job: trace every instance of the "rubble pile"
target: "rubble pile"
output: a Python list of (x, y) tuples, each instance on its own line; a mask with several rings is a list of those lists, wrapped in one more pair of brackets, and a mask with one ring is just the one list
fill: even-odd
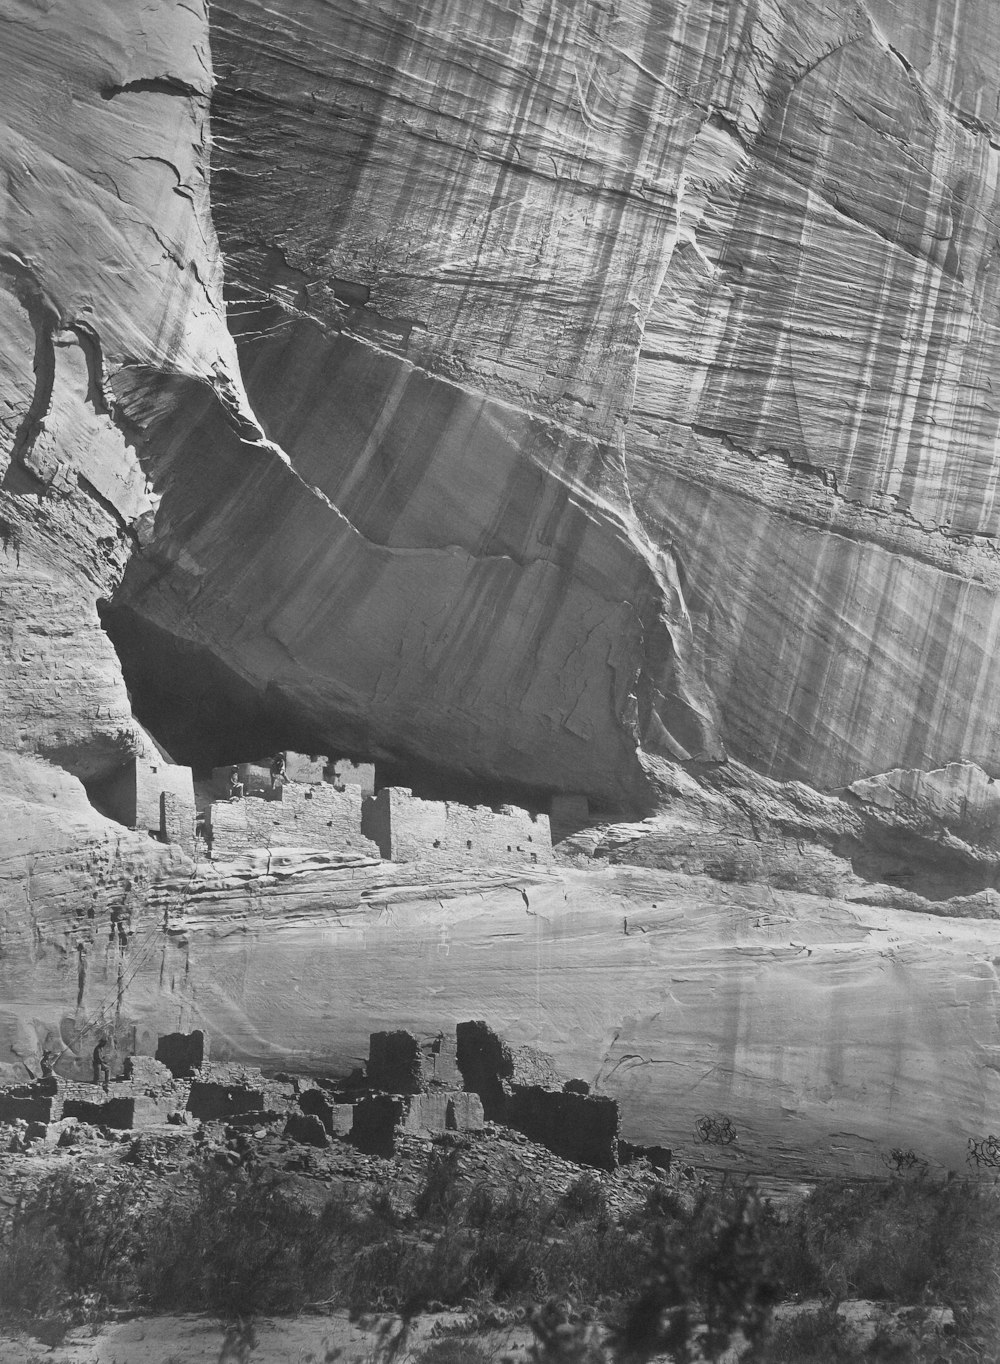
[[(311, 1154), (347, 1144), (362, 1156), (385, 1160), (431, 1141), (460, 1145), (463, 1138), (511, 1129), (506, 1138), (520, 1144), (534, 1143), (576, 1167), (584, 1165), (608, 1171), (645, 1157), (648, 1166), (669, 1170), (670, 1152), (661, 1147), (641, 1148), (619, 1140), (620, 1114), (616, 1100), (589, 1092), (588, 1082), (576, 1079), (560, 1082), (551, 1058), (531, 1048), (513, 1048), (483, 1021), (472, 1021), (423, 1040), (405, 1029), (371, 1033), (366, 1070), (342, 1079), (263, 1073), (259, 1068), (209, 1059), (209, 1043), (201, 1032), (160, 1036), (155, 1056), (126, 1056), (121, 1079), (112, 1079), (106, 1088), (52, 1075), (0, 1090), (0, 1147), (14, 1153), (40, 1147), (72, 1148), (134, 1134), (133, 1155), (191, 1146), (229, 1167), (251, 1162), (265, 1140), (296, 1147), (291, 1168), (309, 1171)], [(168, 1166), (162, 1152), (151, 1159)]]

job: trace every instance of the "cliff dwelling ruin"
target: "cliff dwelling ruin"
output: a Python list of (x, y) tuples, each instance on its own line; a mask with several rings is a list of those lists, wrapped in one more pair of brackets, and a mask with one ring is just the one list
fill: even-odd
[[(366, 1209), (392, 1169), (401, 1265), (411, 1244), (440, 1247), (447, 1204), (474, 1241), (476, 1161), (514, 1188), (523, 1163), (562, 1181), (537, 1242), (556, 1255), (559, 1218), (627, 1237), (696, 1203), (695, 1188), (751, 1178), (789, 1200), (800, 1188), (871, 1187), (872, 1206), (957, 1188), (979, 1200), (1000, 1151), (1000, 407), (999, 7), (994, 0), (385, 1), (313, 0), (0, 0), (0, 1159), (16, 1184), (41, 1159), (72, 1164), (92, 1142), (108, 1188), (176, 1176), (358, 1183)], [(0, 1278), (33, 1289), (20, 1258), (0, 1199)], [(116, 1061), (107, 1099), (92, 1070), (100, 1039)], [(439, 1158), (460, 1173), (447, 1201), (426, 1172)], [(708, 1290), (677, 1289), (706, 1333)], [(912, 1291), (962, 1325), (965, 1306)]]

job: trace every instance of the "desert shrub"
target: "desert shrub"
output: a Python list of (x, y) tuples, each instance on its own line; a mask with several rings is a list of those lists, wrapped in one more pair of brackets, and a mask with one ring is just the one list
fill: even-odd
[(451, 1157), (434, 1154), (428, 1164), (424, 1184), (417, 1193), (413, 1218), (384, 1228), (384, 1234), (357, 1247), (351, 1261), (347, 1300), (352, 1310), (412, 1313), (429, 1307), (454, 1306), (476, 1300), (525, 1306), (548, 1296), (574, 1294), (593, 1302), (622, 1294), (641, 1277), (648, 1243), (641, 1231), (624, 1228), (611, 1218), (600, 1182), (592, 1175), (583, 1175), (563, 1198), (545, 1198), (533, 1182), (514, 1180), (501, 1185), (457, 1179), (458, 1168)]
[(19, 1210), (4, 1245), (0, 1249), (0, 1310), (11, 1316), (23, 1314), (37, 1315), (48, 1310), (65, 1295), (66, 1258), (63, 1246), (55, 1229), (30, 1213)]
[(166, 1219), (144, 1265), (143, 1290), (149, 1304), (161, 1310), (178, 1307), (200, 1308), (226, 1315), (246, 1315), (255, 1311), (288, 1312), (328, 1294), (338, 1266), (341, 1236), (318, 1216), (294, 1203), (283, 1180), (254, 1172), (232, 1173), (209, 1171), (203, 1177), (187, 1210)]
[(414, 1202), (414, 1213), (420, 1219), (445, 1217), (462, 1198), (462, 1187), (458, 1179), (459, 1169), (459, 1153), (453, 1150), (444, 1152), (436, 1149), (430, 1154), (424, 1179)]
[(494, 1352), (489, 1351), (479, 1342), (465, 1338), (434, 1341), (422, 1348), (414, 1357), (415, 1364), (493, 1364), (495, 1357)]
[(537, 1364), (610, 1364), (609, 1356), (603, 1342), (600, 1327), (574, 1310), (572, 1301), (552, 1299), (539, 1307), (531, 1314), (530, 1323), (534, 1337), (534, 1344), (530, 1347), (529, 1356)]
[(137, 1174), (123, 1171), (111, 1179), (84, 1172), (59, 1171), (45, 1177), (33, 1191), (21, 1200), (0, 1244), (0, 1303), (7, 1311), (43, 1312), (57, 1310), (69, 1296), (91, 1295), (106, 1304), (130, 1303), (137, 1292), (137, 1274), (143, 1258), (151, 1199)]
[[(411, 1209), (383, 1191), (364, 1196), (349, 1188), (335, 1190), (319, 1212), (298, 1205), (283, 1178), (260, 1170), (207, 1170), (179, 1188), (151, 1193), (138, 1170), (67, 1171), (45, 1178), (0, 1229), (0, 1306), (9, 1317), (67, 1318), (86, 1300), (93, 1314), (112, 1306), (211, 1311), (226, 1315), (294, 1311), (312, 1303), (346, 1306), (356, 1313), (396, 1311), (405, 1318), (423, 1310), (488, 1302), (525, 1312), (544, 1300), (584, 1302), (616, 1324), (622, 1355), (641, 1359), (653, 1346), (680, 1359), (697, 1348), (710, 1359), (739, 1328), (760, 1345), (769, 1302), (775, 1297), (867, 1297), (904, 1304), (933, 1301), (953, 1308), (960, 1329), (952, 1342), (937, 1341), (938, 1358), (951, 1364), (993, 1359), (1000, 1334), (1000, 1193), (994, 1186), (909, 1176), (869, 1182), (829, 1181), (792, 1208), (779, 1211), (741, 1186), (657, 1182), (637, 1211), (613, 1216), (598, 1176), (583, 1172), (563, 1194), (547, 1196), (530, 1176), (471, 1180), (452, 1155), (433, 1152)], [(777, 1328), (762, 1360), (849, 1361), (851, 1344), (835, 1334), (821, 1342), (822, 1313), (811, 1325), (808, 1316)], [(889, 1360), (898, 1342), (879, 1342), (877, 1358)], [(593, 1354), (593, 1332), (576, 1332), (582, 1346)]]
[(973, 1303), (995, 1288), (999, 1263), (997, 1249), (1000, 1220), (1000, 1200), (995, 1189), (957, 1180), (896, 1179), (861, 1184), (837, 1180), (817, 1188), (790, 1220), (788, 1242), (795, 1248), (785, 1270), (785, 1286), (789, 1291), (892, 1300), (912, 1304), (929, 1297), (959, 1308)]
[(572, 1219), (606, 1216), (608, 1209), (606, 1194), (599, 1178), (590, 1172), (586, 1172), (573, 1182), (567, 1189), (560, 1201), (561, 1206)]
[(620, 1357), (645, 1360), (665, 1351), (679, 1361), (700, 1357), (715, 1360), (730, 1347), (738, 1331), (753, 1345), (763, 1338), (776, 1289), (769, 1276), (766, 1235), (762, 1234), (763, 1206), (751, 1188), (701, 1190), (690, 1209), (672, 1211), (654, 1226), (652, 1254), (642, 1287), (625, 1312), (617, 1333)]
[(843, 1321), (832, 1305), (823, 1305), (814, 1310), (801, 1312), (773, 1327), (764, 1345), (756, 1358), (759, 1364), (860, 1364), (866, 1357), (865, 1350), (849, 1337)]

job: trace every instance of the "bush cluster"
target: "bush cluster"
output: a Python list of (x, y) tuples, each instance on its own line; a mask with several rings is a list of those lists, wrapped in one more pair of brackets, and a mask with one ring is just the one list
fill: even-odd
[[(115, 1307), (154, 1311), (208, 1311), (227, 1316), (290, 1312), (317, 1305), (410, 1316), (443, 1307), (505, 1306), (528, 1318), (539, 1302), (587, 1304), (573, 1320), (537, 1318), (555, 1339), (575, 1330), (593, 1355), (591, 1322), (597, 1315), (612, 1332), (616, 1359), (639, 1360), (669, 1350), (675, 1359), (716, 1358), (738, 1330), (752, 1345), (751, 1359), (773, 1363), (859, 1359), (832, 1308), (849, 1296), (909, 1304), (933, 1302), (953, 1308), (959, 1328), (954, 1341), (927, 1359), (989, 1359), (999, 1337), (1000, 1197), (995, 1186), (918, 1177), (859, 1183), (831, 1180), (791, 1210), (779, 1211), (745, 1187), (655, 1185), (644, 1205), (625, 1216), (613, 1215), (600, 1178), (585, 1173), (562, 1195), (546, 1194), (525, 1178), (496, 1182), (463, 1174), (457, 1152), (432, 1152), (417, 1195), (405, 1205), (383, 1192), (333, 1191), (321, 1207), (302, 1206), (280, 1176), (255, 1167), (235, 1171), (206, 1168), (182, 1185), (155, 1184), (128, 1166), (93, 1174), (79, 1169), (52, 1173), (22, 1200), (0, 1234), (0, 1311), (9, 1323), (55, 1317), (78, 1321)], [(795, 1297), (822, 1300), (824, 1307), (768, 1334), (769, 1304)]]

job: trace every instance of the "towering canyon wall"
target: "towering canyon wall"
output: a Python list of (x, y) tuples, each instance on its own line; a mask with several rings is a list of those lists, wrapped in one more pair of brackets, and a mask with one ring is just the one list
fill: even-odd
[[(232, 0), (214, 7), (214, 202), (241, 365), (256, 416), (308, 488), (280, 494), (261, 523), (259, 486), (204, 499), (182, 455), (166, 498), (198, 567), (178, 568), (169, 523), (130, 569), (121, 598), (148, 619), (223, 652), (239, 672), (332, 724), (352, 721), (370, 741), (524, 781), (618, 797), (636, 793), (641, 758), (738, 755), (764, 771), (832, 786), (882, 768), (998, 758), (995, 585), (996, 133), (999, 20), (989, 5), (772, 3), (402, 4), (359, 13), (353, 5)], [(231, 623), (233, 595), (254, 607), (238, 630)]]
[(5, 320), (4, 628), (11, 643), (4, 744), (51, 755), (85, 777), (107, 767), (128, 741), (128, 705), (93, 603), (109, 596), (137, 679), (192, 711), (197, 678), (329, 744), (431, 760), (455, 772), (643, 804), (658, 760), (739, 756), (760, 770), (829, 787), (886, 768), (997, 761), (995, 468), (997, 15), (988, 4), (703, 4), (399, 3), (373, 10), (311, 0), (132, 7), (5, 0), (6, 179), (2, 250)]

